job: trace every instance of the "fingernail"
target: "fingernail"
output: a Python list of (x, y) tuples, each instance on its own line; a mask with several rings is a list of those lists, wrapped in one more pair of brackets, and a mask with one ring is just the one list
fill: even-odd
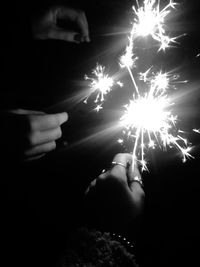
[(74, 40), (77, 42), (81, 42), (82, 38), (80, 34), (76, 34), (74, 37)]

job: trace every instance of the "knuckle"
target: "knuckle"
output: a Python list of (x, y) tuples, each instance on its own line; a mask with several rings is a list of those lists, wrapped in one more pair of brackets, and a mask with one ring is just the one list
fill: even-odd
[(116, 172), (116, 168), (112, 168), (114, 169), (111, 169), (110, 174), (110, 178), (113, 179), (121, 179), (122, 175), (122, 174), (118, 169)]
[(28, 134), (27, 137), (27, 144), (31, 147), (36, 145), (37, 143), (37, 134), (34, 132), (32, 132)]
[(60, 119), (59, 115), (55, 114), (52, 114), (51, 121), (53, 125), (54, 123), (55, 127), (59, 127), (60, 125)]
[(117, 159), (123, 157), (124, 154), (122, 153), (117, 153), (115, 157), (115, 159)]
[(59, 127), (56, 135), (56, 139), (57, 139), (61, 138), (62, 134), (61, 128)]
[(26, 119), (28, 130), (30, 133), (34, 131), (36, 127), (36, 123), (37, 121), (36, 117), (31, 115), (27, 115)]

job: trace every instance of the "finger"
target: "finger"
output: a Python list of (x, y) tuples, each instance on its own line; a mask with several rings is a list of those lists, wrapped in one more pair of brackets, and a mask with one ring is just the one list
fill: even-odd
[(128, 184), (132, 192), (134, 192), (134, 189), (140, 187), (142, 187), (142, 184), (139, 182), (142, 181), (142, 178), (139, 170), (137, 161), (135, 161), (137, 160), (133, 161), (128, 170), (127, 177), (128, 175)]
[(130, 154), (126, 153), (118, 153), (113, 159), (112, 163), (112, 167), (107, 171), (102, 173), (98, 178), (101, 180), (103, 180), (111, 177), (124, 182), (128, 187), (127, 174), (128, 163), (132, 161), (132, 157)]
[(136, 176), (141, 177), (141, 175), (139, 171), (137, 160), (132, 160), (132, 161), (128, 169), (128, 176), (131, 180), (132, 179)]
[(89, 29), (88, 24), (85, 13), (83, 11), (80, 16), (79, 18), (78, 16), (77, 23), (80, 28), (82, 34), (85, 39), (85, 41), (89, 42), (90, 41), (89, 34)]
[(56, 26), (54, 27), (52, 27), (50, 31), (49, 29), (48, 36), (48, 38), (51, 39), (60, 40), (68, 42), (74, 42), (78, 44), (82, 41), (82, 39), (81, 35), (77, 32), (62, 29)]
[(104, 180), (105, 179), (110, 175), (110, 170), (106, 170), (108, 171), (101, 173), (98, 177), (98, 179)]
[(36, 156), (30, 157), (24, 159), (25, 162), (36, 160), (41, 158), (47, 154), (45, 153), (43, 153)]
[(38, 131), (33, 133), (32, 136), (29, 136), (29, 143), (32, 147), (35, 146), (46, 143), (57, 140), (58, 139), (62, 136), (62, 132), (60, 127), (59, 127), (45, 131)]
[(120, 174), (121, 176), (127, 183), (127, 177), (126, 177), (128, 165), (129, 164), (132, 162), (132, 158), (131, 154), (125, 153), (120, 153), (116, 155), (113, 159), (113, 163), (115, 163), (112, 168), (111, 170), (113, 174), (117, 173), (119, 177)]
[(113, 159), (114, 162), (118, 162), (123, 164), (127, 166), (127, 165), (132, 163), (132, 155), (128, 153), (118, 153)]
[(89, 34), (88, 23), (85, 14), (82, 10), (67, 8), (62, 8), (64, 7), (57, 9), (57, 17), (59, 17), (61, 19), (70, 19), (76, 23), (77, 23), (77, 27), (78, 27), (82, 35), (83, 38), (84, 36), (84, 40), (89, 42), (90, 41)]
[(97, 179), (94, 179), (90, 184), (86, 190), (85, 193), (86, 196), (91, 190), (93, 188), (97, 185), (96, 184)]
[(39, 115), (46, 114), (42, 111), (28, 110), (23, 109), (14, 109), (10, 111), (10, 113), (22, 115)]
[(51, 142), (40, 145), (37, 146), (24, 152), (24, 156), (27, 157), (33, 156), (37, 156), (44, 153), (47, 153), (55, 149), (56, 148), (56, 144), (53, 140), (53, 142)]
[(62, 112), (64, 113), (51, 114), (39, 115), (37, 117), (37, 115), (33, 117), (30, 123), (30, 128), (35, 131), (45, 131), (51, 129), (57, 128), (58, 127), (62, 124), (68, 120), (68, 116), (66, 112)]

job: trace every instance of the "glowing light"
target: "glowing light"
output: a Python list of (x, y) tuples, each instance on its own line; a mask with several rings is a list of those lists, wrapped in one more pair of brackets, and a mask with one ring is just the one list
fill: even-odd
[(192, 148), (187, 147), (188, 141), (182, 137), (178, 133), (179, 131), (175, 129), (175, 125), (178, 117), (173, 115), (170, 109), (173, 105), (170, 100), (166, 93), (164, 95), (162, 89), (152, 96), (151, 92), (151, 87), (149, 92), (146, 96), (135, 99), (130, 101), (129, 105), (125, 106), (125, 113), (121, 118), (120, 123), (126, 130), (126, 138), (131, 139), (134, 145), (133, 152), (133, 157), (138, 159), (142, 166), (142, 170), (147, 170), (146, 161), (144, 158), (144, 150), (148, 150), (148, 148), (155, 148), (157, 144), (164, 147), (169, 146), (169, 147), (174, 146), (178, 148), (182, 154), (183, 159), (184, 163), (187, 157), (193, 157), (188, 153)]
[(90, 82), (90, 86), (89, 84), (90, 90), (90, 91), (88, 95), (85, 99), (84, 102), (87, 103), (88, 99), (93, 93), (97, 92), (97, 95), (94, 102), (98, 104), (97, 105), (95, 109), (97, 112), (103, 108), (102, 105), (102, 104), (105, 100), (105, 95), (107, 95), (112, 89), (114, 85), (118, 85), (119, 87), (123, 87), (123, 83), (119, 81), (114, 81), (114, 79), (107, 74), (104, 66), (97, 64), (95, 69), (93, 69), (92, 73), (94, 77), (90, 77), (86, 75), (85, 76), (85, 80), (89, 80)]
[(118, 86), (122, 88), (123, 87), (123, 83), (119, 81), (118, 80), (117, 85), (120, 85)]
[[(170, 43), (174, 43), (177, 37), (170, 38), (166, 33), (165, 26), (165, 19), (176, 5), (172, 0), (160, 11), (160, 2), (155, 0), (144, 0), (143, 5), (140, 7), (137, 1), (138, 8), (133, 7), (135, 18), (129, 38), (128, 37), (129, 42), (124, 54), (120, 59), (120, 66), (127, 68), (134, 86), (133, 91), (133, 98), (128, 105), (125, 106), (125, 112), (120, 121), (120, 125), (126, 129), (123, 132), (125, 139), (130, 139), (133, 143), (133, 158), (138, 160), (142, 166), (142, 170), (147, 170), (147, 162), (145, 159), (145, 151), (150, 148), (153, 149), (158, 145), (164, 149), (168, 146), (178, 148), (182, 155), (183, 161), (185, 161), (187, 157), (192, 157), (188, 152), (192, 149), (188, 145), (188, 141), (180, 135), (180, 130), (176, 130), (176, 126), (177, 116), (172, 113), (173, 104), (167, 94), (168, 89), (175, 88), (175, 83), (183, 83), (188, 81), (177, 81), (179, 77), (178, 75), (173, 75), (169, 73), (161, 71), (157, 73), (152, 72), (152, 67), (143, 73), (139, 73), (139, 79), (143, 81), (149, 89), (144, 93), (142, 95), (131, 70), (132, 67), (136, 67), (135, 61), (138, 60), (134, 52), (134, 41), (140, 36), (145, 37), (149, 35), (160, 44), (159, 51), (164, 50), (170, 46)], [(134, 90), (138, 94), (134, 95)]]
[(137, 59), (139, 58), (135, 57), (134, 58), (133, 47), (133, 40), (132, 35), (129, 40), (129, 44), (126, 48), (126, 50), (125, 54), (121, 56), (120, 61), (120, 65), (123, 69), (125, 67), (130, 68), (134, 67)]
[(97, 105), (94, 110), (96, 110), (98, 113), (103, 107), (101, 105)]
[(118, 139), (118, 143), (122, 144), (124, 142), (123, 139)]
[[(176, 89), (176, 84), (181, 83), (185, 83), (188, 81), (179, 81), (179, 75), (175, 75), (171, 72), (165, 72), (161, 71), (157, 72), (153, 71), (154, 67), (152, 66), (144, 72), (137, 73), (137, 78), (134, 72), (137, 68), (136, 62), (140, 60), (136, 52), (135, 46), (136, 39), (140, 37), (145, 37), (149, 36), (159, 43), (159, 47), (158, 51), (162, 50), (164, 51), (171, 46), (171, 43), (176, 43), (177, 37), (169, 37), (166, 30), (165, 23), (166, 18), (176, 6), (178, 4), (170, 0), (165, 7), (161, 9), (159, 0), (144, 0), (143, 5), (140, 7), (137, 0), (137, 8), (133, 6), (134, 19), (131, 30), (128, 37), (128, 44), (123, 55), (119, 59), (119, 66), (127, 70), (133, 85), (133, 93), (128, 105), (124, 106), (125, 110), (119, 122), (119, 126), (123, 128), (122, 133), (123, 137), (118, 139), (118, 143), (125, 145), (126, 141), (131, 141), (133, 159), (137, 159), (141, 165), (143, 170), (147, 170), (147, 161), (144, 154), (150, 149), (155, 149), (157, 146), (164, 149), (174, 147), (178, 149), (182, 155), (183, 163), (187, 158), (192, 157), (190, 152), (192, 148), (186, 138), (184, 138), (184, 132), (177, 128), (178, 117), (173, 112), (173, 108), (174, 104), (168, 95), (171, 89)], [(93, 78), (85, 76), (85, 79), (91, 81), (90, 85), (91, 93), (98, 92), (95, 101), (98, 106), (94, 109), (98, 112), (102, 108), (102, 104), (104, 100), (104, 96), (110, 92), (114, 85), (123, 86), (122, 82), (115, 81), (105, 73), (105, 67), (97, 64), (97, 68), (93, 70)], [(141, 91), (139, 82), (137, 85), (137, 79), (144, 83)], [(200, 129), (193, 129), (194, 132), (200, 133)]]
[[(114, 84), (114, 82), (112, 78), (108, 76), (105, 72), (105, 67), (101, 65), (97, 64), (96, 68), (94, 70), (93, 68), (92, 74), (94, 74), (94, 78), (90, 77), (89, 78), (86, 74), (85, 76), (85, 80), (89, 80), (91, 81), (90, 85), (91, 93), (89, 94), (95, 93), (93, 92), (97, 91), (97, 96), (95, 102), (99, 102), (97, 101), (103, 102), (104, 100), (104, 95), (105, 95), (112, 90), (111, 89)], [(88, 96), (85, 101), (87, 102)]]
[(153, 132), (160, 131), (161, 128), (164, 132), (169, 126), (167, 122), (166, 124), (166, 120), (170, 121), (170, 113), (163, 110), (168, 106), (168, 100), (163, 97), (159, 98), (143, 97), (139, 98), (139, 99), (131, 101), (129, 105), (127, 106), (126, 107), (126, 111), (125, 116), (122, 117), (122, 121), (124, 125), (127, 125), (129, 129), (136, 128), (142, 128), (148, 131), (155, 131)]
[(193, 131), (200, 134), (200, 129), (193, 129)]
[(151, 35), (153, 39), (159, 42), (160, 46), (159, 50), (164, 50), (169, 46), (171, 42), (175, 42), (176, 37), (170, 38), (170, 37), (166, 35), (165, 24), (165, 19), (170, 13), (172, 8), (173, 10), (177, 4), (178, 3), (175, 3), (171, 0), (170, 1), (161, 11), (160, 8), (160, 1), (152, 0), (144, 0), (143, 6), (139, 7), (139, 3), (138, 5), (138, 9), (136, 9), (133, 5), (133, 9), (135, 17), (133, 26), (132, 31), (132, 35), (141, 36), (145, 37), (146, 36)]
[(168, 88), (169, 84), (169, 79), (167, 75), (167, 73), (165, 73), (159, 72), (151, 81), (153, 89), (154, 88), (158, 88), (158, 90), (164, 89), (162, 90), (164, 90)]
[(186, 83), (189, 81), (181, 81), (177, 79), (179, 79), (179, 75), (176, 75), (169, 72), (164, 72), (160, 71), (156, 73), (153, 72), (152, 74), (150, 73), (151, 67), (146, 72), (142, 73), (139, 74), (139, 79), (143, 81), (149, 85), (150, 87), (150, 92), (154, 93), (156, 91), (160, 91), (160, 94), (162, 90), (164, 93), (167, 89), (171, 88), (176, 89), (176, 86), (174, 86), (178, 83)]

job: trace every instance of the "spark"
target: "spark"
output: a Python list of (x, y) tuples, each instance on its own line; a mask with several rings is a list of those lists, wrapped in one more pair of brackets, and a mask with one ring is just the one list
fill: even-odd
[[(146, 152), (150, 149), (154, 149), (157, 147), (165, 149), (175, 147), (181, 154), (183, 162), (188, 158), (194, 158), (190, 153), (192, 148), (188, 140), (184, 136), (184, 132), (177, 127), (178, 116), (174, 113), (173, 108), (175, 104), (169, 96), (170, 91), (176, 88), (176, 84), (189, 82), (187, 80), (183, 81), (179, 80), (179, 75), (176, 75), (171, 72), (165, 72), (161, 70), (158, 72), (153, 71), (154, 67), (150, 67), (144, 72), (136, 73), (137, 67), (137, 63), (139, 59), (136, 52), (136, 41), (139, 37), (145, 38), (149, 36), (155, 40), (159, 45), (158, 51), (164, 51), (173, 45), (180, 36), (172, 37), (168, 36), (165, 23), (167, 18), (173, 9), (175, 9), (177, 4), (173, 0), (169, 0), (168, 4), (161, 9), (159, 0), (144, 0), (143, 4), (140, 6), (137, 0), (137, 7), (132, 7), (134, 18), (131, 29), (128, 35), (128, 43), (124, 52), (119, 59), (119, 65), (127, 71), (130, 77), (133, 87), (132, 96), (128, 104), (124, 106), (124, 112), (119, 121), (119, 126), (123, 128), (122, 133), (122, 138), (118, 138), (118, 143), (125, 145), (126, 141), (131, 143), (131, 147), (133, 159), (138, 161), (142, 167), (142, 171), (148, 170), (147, 165)], [(85, 79), (91, 81), (90, 85), (91, 93), (97, 92), (97, 96), (95, 100), (98, 106), (94, 109), (98, 112), (102, 107), (105, 95), (111, 92), (114, 85), (123, 86), (122, 82), (116, 81), (105, 73), (105, 68), (97, 63), (97, 67), (92, 72), (94, 77), (85, 76)], [(193, 129), (194, 132), (200, 133), (200, 129)], [(140, 83), (144, 84), (141, 91)], [(86, 103), (89, 96), (85, 100)]]
[(126, 52), (121, 56), (120, 61), (120, 65), (122, 68), (126, 67), (131, 69), (132, 68), (136, 66), (136, 62), (138, 58), (137, 58), (133, 52), (133, 36), (130, 36), (129, 40), (129, 44), (126, 48)]
[(126, 67), (128, 71), (138, 96), (139, 94), (139, 90), (134, 77), (131, 71), (132, 68), (136, 67), (136, 62), (138, 59), (134, 52), (134, 43), (135, 39), (139, 36), (143, 36), (144, 37), (150, 35), (152, 36), (152, 38), (160, 43), (159, 51), (164, 50), (169, 47), (170, 43), (174, 43), (178, 37), (169, 38), (166, 34), (165, 27), (165, 20), (166, 16), (170, 13), (170, 9), (174, 9), (177, 4), (171, 0), (160, 12), (160, 7), (156, 0), (144, 0), (143, 6), (140, 7), (138, 3), (138, 10), (134, 5), (132, 8), (134, 12), (135, 17), (131, 31), (128, 38), (128, 44), (125, 50), (125, 52), (120, 58), (119, 64), (122, 69)]
[(120, 85), (118, 86), (122, 88), (124, 85), (120, 80), (119, 82), (118, 80), (117, 85)]
[(95, 111), (99, 112), (103, 107), (101, 105), (97, 105), (94, 109)]
[(200, 134), (200, 129), (193, 129), (193, 131)]
[[(92, 74), (94, 75), (94, 79), (93, 77), (87, 77), (89, 76), (85, 75), (85, 80), (89, 80), (91, 81), (90, 86), (91, 92), (90, 94), (95, 93), (93, 92), (97, 91), (97, 96), (95, 100), (95, 102), (99, 102), (97, 101), (103, 102), (104, 100), (104, 95), (105, 95), (112, 90), (111, 89), (114, 84), (114, 82), (112, 78), (108, 76), (109, 75), (105, 73), (105, 67), (101, 65), (97, 64), (96, 68), (94, 70), (93, 68)], [(87, 97), (85, 101), (87, 101), (88, 97)]]
[(160, 71), (155, 73), (155, 72), (150, 73), (150, 69), (151, 71), (153, 67), (150, 67), (148, 70), (143, 73), (139, 73), (139, 79), (146, 83), (150, 85), (151, 89), (152, 93), (153, 92), (156, 90), (165, 91), (170, 88), (173, 87), (173, 89), (176, 89), (176, 84), (185, 83), (189, 82), (187, 80), (181, 81), (179, 79), (179, 75), (175, 74), (170, 73), (172, 72), (164, 72)]
[(89, 84), (90, 90), (90, 92), (86, 98), (85, 97), (84, 103), (87, 103), (88, 99), (93, 93), (97, 92), (96, 98), (95, 98), (94, 102), (98, 104), (97, 105), (95, 109), (97, 112), (103, 108), (102, 105), (102, 104), (105, 100), (105, 95), (107, 95), (112, 89), (115, 84), (119, 86), (119, 87), (123, 87), (123, 83), (119, 81), (116, 81), (106, 73), (105, 68), (105, 66), (103, 66), (97, 63), (96, 68), (92, 70), (93, 77), (88, 77), (90, 76), (85, 75), (85, 80), (89, 80), (90, 82), (90, 86)]
[(149, 35), (153, 37), (152, 38), (160, 43), (160, 46), (159, 50), (164, 50), (170, 46), (170, 43), (175, 43), (177, 38), (177, 37), (170, 38), (166, 33), (165, 25), (165, 21), (166, 17), (170, 14), (171, 10), (171, 9), (175, 9), (176, 3), (171, 0), (170, 1), (161, 11), (160, 9), (160, 5), (159, 1), (153, 0), (144, 0), (144, 4), (140, 7), (138, 3), (138, 10), (134, 5), (133, 8), (132, 6), (135, 17), (133, 27), (131, 33), (132, 35), (141, 36), (145, 37)]
[(124, 140), (122, 139), (118, 139), (118, 143), (121, 144), (123, 144)]
[[(149, 148), (153, 149), (157, 146), (165, 148), (170, 147), (175, 147), (182, 153), (183, 162), (185, 162), (187, 158), (192, 157), (189, 152), (192, 148), (188, 145), (188, 141), (179, 134), (181, 131), (176, 128), (177, 116), (173, 114), (173, 109), (174, 104), (168, 95), (168, 90), (170, 86), (170, 78), (168, 74), (160, 72), (149, 77), (150, 69), (142, 75), (148, 86), (148, 92), (145, 92), (144, 95), (138, 97), (130, 100), (129, 104), (124, 107), (125, 109), (124, 115), (120, 118), (120, 126), (123, 126), (125, 130), (124, 133), (125, 139), (133, 141), (133, 158), (137, 158), (141, 165), (143, 170), (147, 170), (147, 163), (145, 159), (145, 153)], [(172, 81), (174, 76), (171, 76)]]

